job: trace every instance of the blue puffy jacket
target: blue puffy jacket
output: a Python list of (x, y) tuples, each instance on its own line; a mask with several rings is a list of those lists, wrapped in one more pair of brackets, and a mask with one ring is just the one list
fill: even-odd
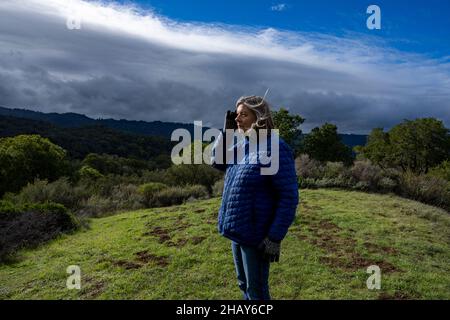
[[(261, 166), (271, 166), (263, 164), (259, 161), (260, 151), (256, 152), (258, 160), (256, 164), (250, 164), (248, 159), (255, 156), (255, 152), (249, 152), (249, 142), (248, 138), (232, 145), (236, 154), (239, 148), (245, 149), (245, 159), (239, 163), (218, 164), (216, 157), (217, 151), (223, 140), (223, 134), (216, 141), (212, 150), (211, 164), (216, 168), (226, 172), (221, 206), (218, 217), (218, 231), (224, 236), (242, 245), (256, 246), (266, 237), (273, 241), (281, 241), (285, 236), (295, 216), (299, 198), (298, 186), (293, 155), (292, 151), (285, 141), (279, 138), (279, 171), (273, 175), (261, 175)], [(270, 135), (267, 151), (270, 157)]]

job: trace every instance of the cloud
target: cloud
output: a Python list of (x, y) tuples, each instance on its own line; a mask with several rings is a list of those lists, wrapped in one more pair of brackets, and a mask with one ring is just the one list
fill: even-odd
[[(376, 126), (389, 127), (405, 118), (432, 116), (443, 120), (450, 126), (450, 63), (448, 58), (430, 59), (425, 56), (397, 51), (378, 38), (353, 34), (340, 38), (324, 34), (282, 31), (271, 28), (262, 29), (218, 24), (182, 23), (133, 7), (94, 1), (72, 0), (71, 4), (63, 0), (2, 0), (0, 6), (0, 104), (48, 112), (79, 112), (94, 117), (107, 117), (150, 121), (155, 120), (191, 123), (195, 120), (202, 120), (205, 125), (218, 127), (222, 125), (224, 112), (232, 107), (239, 96), (249, 94), (263, 95), (270, 86), (268, 99), (275, 110), (282, 106), (305, 117), (305, 132), (327, 121), (337, 124), (340, 132), (366, 133)], [(81, 30), (69, 30), (66, 25), (67, 19), (76, 15), (80, 20)]]
[(286, 8), (287, 10), (287, 5), (283, 3), (279, 4), (278, 4), (271, 6), (271, 11), (279, 11), (277, 12), (284, 11)]

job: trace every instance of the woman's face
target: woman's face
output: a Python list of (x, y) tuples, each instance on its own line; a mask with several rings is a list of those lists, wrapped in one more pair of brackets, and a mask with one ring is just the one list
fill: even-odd
[(251, 128), (252, 124), (256, 122), (256, 117), (253, 111), (252, 111), (246, 106), (242, 104), (240, 104), (237, 109), (236, 112), (237, 112), (237, 116), (235, 119), (237, 123), (238, 129), (243, 130), (244, 132)]

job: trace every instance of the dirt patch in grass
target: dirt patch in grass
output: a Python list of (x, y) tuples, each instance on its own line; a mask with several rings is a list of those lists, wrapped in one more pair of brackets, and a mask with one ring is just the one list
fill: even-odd
[(178, 223), (180, 223), (180, 224), (172, 229), (170, 230), (173, 231), (183, 231), (192, 225), (189, 224), (184, 222), (179, 221)]
[(181, 238), (175, 241), (173, 240), (166, 242), (167, 245), (173, 247), (181, 247), (185, 246), (188, 242), (190, 242), (195, 245), (196, 245), (202, 242), (207, 238), (203, 236), (195, 236), (191, 238)]
[(173, 227), (169, 229), (158, 226), (152, 227), (149, 223), (145, 224), (151, 229), (143, 233), (143, 236), (153, 236), (157, 238), (159, 243), (168, 245), (169, 246), (175, 246), (179, 247), (185, 245), (187, 242), (187, 240), (181, 239), (173, 242), (170, 232), (178, 232), (176, 233), (182, 232), (188, 228), (192, 226), (192, 225), (188, 223), (183, 220), (183, 216), (177, 216)]
[(138, 269), (142, 267), (142, 265), (138, 263), (133, 262), (133, 261), (122, 260), (118, 260), (112, 262), (113, 265), (125, 268), (127, 270)]
[(83, 285), (83, 281), (81, 282), (82, 288), (82, 294), (83, 298), (88, 300), (95, 299), (104, 292), (105, 288), (105, 283), (104, 281), (95, 279), (91, 277), (85, 277)]
[(164, 256), (159, 256), (151, 253), (146, 250), (135, 253), (135, 259), (131, 261), (132, 260), (122, 260), (102, 259), (102, 261), (109, 261), (112, 265), (116, 266), (121, 267), (127, 270), (139, 269), (150, 263), (154, 263), (159, 266), (166, 267), (169, 263), (169, 259)]
[(317, 205), (310, 205), (304, 200), (300, 202), (300, 208), (301, 212), (304, 212), (305, 210), (310, 211), (317, 211), (322, 209), (322, 207)]
[(148, 252), (149, 251), (146, 250), (138, 252), (135, 255), (137, 260), (145, 264), (152, 262), (153, 262), (160, 266), (165, 267), (169, 264), (168, 259), (167, 257), (163, 256), (158, 256)]
[(194, 212), (199, 213), (205, 212), (207, 210), (203, 208), (199, 208), (199, 209), (194, 210)]
[(158, 238), (158, 242), (161, 243), (165, 243), (165, 242), (170, 240), (169, 230), (165, 229), (161, 227), (155, 227), (150, 230), (144, 233), (143, 235), (146, 236), (154, 236)]
[[(358, 270), (365, 269), (369, 266), (374, 265), (378, 265), (383, 273), (401, 272), (402, 271), (389, 262), (379, 259), (374, 259), (366, 258), (355, 250), (357, 243), (355, 239), (340, 234), (341, 228), (329, 220), (325, 220), (313, 221), (309, 220), (306, 229), (312, 234), (312, 238), (301, 234), (298, 237), (326, 251), (327, 255), (320, 258), (320, 262), (331, 266), (335, 268), (339, 268), (353, 272)], [(393, 248), (380, 246), (367, 242), (364, 245), (370, 253), (393, 254), (398, 252)]]
[(399, 253), (398, 252), (395, 248), (385, 246), (381, 246), (373, 243), (365, 242), (364, 245), (366, 248), (370, 253), (389, 254), (395, 255)]
[(172, 240), (167, 242), (166, 244), (171, 247), (182, 247), (187, 244), (188, 240), (189, 239), (183, 238), (182, 238), (175, 241)]
[(308, 239), (308, 237), (307, 236), (302, 234), (298, 234), (297, 237), (299, 240), (303, 240), (304, 241)]
[(396, 291), (394, 294), (390, 294), (385, 292), (383, 292), (378, 295), (378, 299), (381, 300), (409, 300), (414, 299), (416, 298), (412, 296), (407, 294)]
[(358, 253), (354, 252), (353, 253), (329, 257), (329, 256), (320, 258), (320, 262), (321, 262), (330, 266), (335, 267), (349, 271), (353, 272), (364, 269), (363, 270), (372, 265), (377, 265), (380, 269), (382, 273), (386, 273), (399, 272), (400, 270), (396, 267), (390, 263), (382, 260), (378, 260), (370, 259), (364, 257)]
[[(178, 215), (175, 220), (173, 227), (169, 229), (158, 226), (152, 227), (149, 223), (145, 223), (150, 229), (143, 234), (143, 236), (152, 236), (157, 238), (159, 243), (164, 244), (170, 247), (181, 247), (185, 246), (189, 241), (195, 245), (197, 245), (207, 238), (206, 237), (200, 236), (195, 236), (191, 238), (180, 238), (176, 240), (172, 239), (175, 231), (177, 236), (179, 233), (185, 234), (182, 232), (193, 225), (188, 223), (184, 219), (184, 215)], [(198, 210), (205, 211), (205, 209), (196, 209)]]
[(191, 242), (195, 245), (196, 245), (202, 242), (207, 238), (203, 236), (195, 236), (191, 238)]

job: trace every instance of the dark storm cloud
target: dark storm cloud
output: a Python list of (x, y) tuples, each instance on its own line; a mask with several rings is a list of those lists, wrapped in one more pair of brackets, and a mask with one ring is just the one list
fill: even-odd
[(165, 20), (148, 13), (130, 11), (125, 7), (110, 7), (92, 2), (72, 1), (82, 18), (82, 30), (70, 30), (65, 26), (70, 9), (63, 0), (33, 1), (7, 1), (0, 2), (0, 104), (43, 111), (83, 113), (93, 117), (190, 122), (201, 120), (207, 126), (221, 126), (224, 111), (233, 107), (237, 97), (246, 94), (262, 94), (270, 87), (269, 100), (275, 109), (282, 106), (307, 118), (304, 127), (306, 131), (327, 121), (338, 125), (340, 132), (366, 132), (374, 127), (389, 127), (405, 118), (432, 116), (440, 118), (450, 125), (450, 80), (448, 62), (431, 60), (378, 47), (369, 47), (370, 39), (341, 39), (322, 36), (278, 32), (274, 30), (250, 30), (203, 25), (181, 24)]

